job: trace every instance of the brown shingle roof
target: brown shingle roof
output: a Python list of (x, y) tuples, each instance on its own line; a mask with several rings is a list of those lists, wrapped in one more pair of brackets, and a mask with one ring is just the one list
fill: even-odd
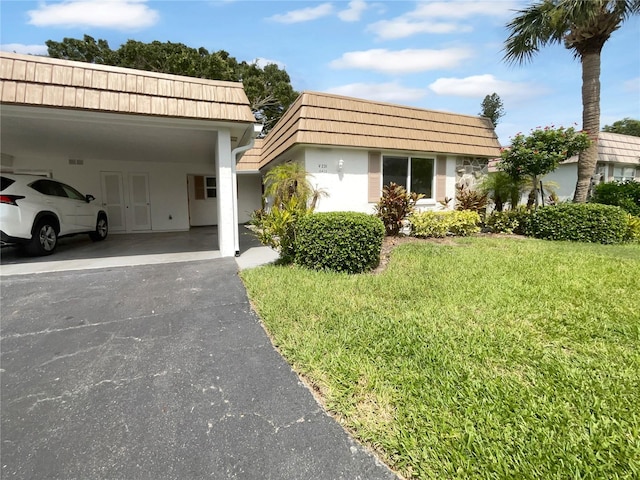
[[(303, 92), (288, 110), (264, 140), (260, 154), (260, 166), (266, 165), (296, 144), (326, 145), (387, 150), (396, 150), (492, 157), (499, 156), (500, 146), (493, 128), (488, 119), (480, 117), (433, 111), (328, 94), (312, 92)], [(256, 156), (258, 152), (251, 152), (252, 157)]]
[(260, 167), (260, 154), (262, 147), (264, 139), (256, 139), (255, 142), (254, 147), (244, 153), (237, 165), (237, 171), (241, 172), (242, 171), (246, 172), (248, 171), (253, 172), (257, 172)]
[[(597, 144), (598, 148), (598, 162), (624, 163), (640, 165), (640, 137), (607, 132), (599, 132)], [(565, 163), (574, 163), (578, 161), (577, 155), (568, 159)]]
[(116, 112), (123, 113), (244, 122), (256, 122), (241, 83), (217, 81), (78, 62), (42, 57), (0, 52), (0, 101), (4, 103)]

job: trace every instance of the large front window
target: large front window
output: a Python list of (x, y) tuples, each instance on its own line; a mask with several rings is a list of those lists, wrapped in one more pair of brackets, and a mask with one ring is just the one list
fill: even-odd
[(425, 198), (433, 198), (434, 160), (425, 158), (392, 156), (383, 156), (383, 185), (387, 185), (392, 182), (401, 185), (411, 192), (423, 194)]

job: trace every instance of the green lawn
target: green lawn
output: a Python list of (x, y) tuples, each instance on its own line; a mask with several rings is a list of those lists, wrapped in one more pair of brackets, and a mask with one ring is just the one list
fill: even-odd
[(444, 244), (426, 242), (406, 244), (395, 249), (387, 269), (381, 274), (350, 275), (308, 271), (297, 267), (268, 266), (241, 272), (251, 299), (283, 356), (321, 392), (326, 406), (358, 438), (379, 452), (388, 464), (407, 478), (443, 478), (592, 479), (640, 478), (640, 245), (609, 246), (504, 238), (467, 238)]

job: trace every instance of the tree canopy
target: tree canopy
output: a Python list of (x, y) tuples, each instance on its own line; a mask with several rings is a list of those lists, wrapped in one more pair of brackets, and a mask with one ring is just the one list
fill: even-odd
[(478, 114), (490, 119), (495, 127), (497, 126), (500, 119), (505, 114), (503, 103), (499, 95), (495, 92), (490, 95), (486, 95), (484, 99), (481, 104), (482, 111)]
[(269, 64), (263, 67), (254, 62), (239, 62), (225, 51), (210, 52), (202, 47), (197, 49), (180, 43), (153, 41), (149, 43), (129, 40), (117, 49), (111, 49), (107, 41), (84, 35), (84, 39), (65, 38), (60, 42), (52, 40), (46, 41), (49, 57), (157, 72), (217, 80), (242, 82), (253, 112), (257, 120), (264, 124), (263, 135), (267, 133), (296, 98), (298, 94), (292, 87), (289, 76), (286, 71), (274, 64)]
[[(579, 58), (582, 66), (582, 80), (583, 128), (595, 141), (600, 127), (600, 84), (601, 52), (604, 45), (611, 35), (629, 16), (640, 13), (640, 0), (538, 0), (529, 6), (517, 12), (516, 16), (506, 25), (510, 33), (505, 43), (505, 61), (519, 63), (528, 62), (543, 47), (554, 44), (562, 44)], [(575, 202), (585, 202), (590, 188), (591, 178), (595, 172), (597, 160), (597, 146), (593, 142), (590, 147), (580, 153), (578, 164), (578, 176), (574, 198)]]
[(615, 133), (627, 135), (640, 137), (640, 120), (632, 119), (627, 117), (615, 122), (611, 125), (605, 125), (602, 130), (605, 132)]

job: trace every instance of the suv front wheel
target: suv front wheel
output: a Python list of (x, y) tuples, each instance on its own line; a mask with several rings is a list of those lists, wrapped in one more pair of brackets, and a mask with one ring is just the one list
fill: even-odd
[(36, 223), (31, 240), (26, 244), (26, 252), (31, 255), (49, 255), (53, 253), (57, 245), (58, 234), (55, 223), (49, 218), (42, 218)]

